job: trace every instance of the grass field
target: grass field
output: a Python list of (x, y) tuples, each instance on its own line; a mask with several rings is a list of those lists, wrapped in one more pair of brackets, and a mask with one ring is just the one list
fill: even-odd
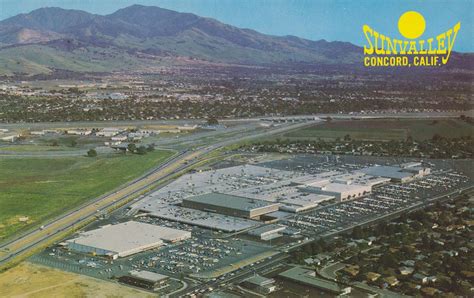
[(6, 272), (0, 274), (0, 297), (25, 297), (34, 298), (67, 297), (140, 297), (154, 297), (154, 295), (135, 289), (117, 284), (112, 282), (108, 282), (81, 275), (66, 272), (25, 262), (15, 267), (10, 269)]
[(45, 135), (47, 136), (35, 137), (28, 136), (26, 140), (13, 144), (5, 142), (0, 142), (0, 151), (15, 152), (45, 152), (68, 151), (81, 150), (100, 147), (98, 146), (103, 146), (104, 138), (91, 136), (79, 136), (57, 135), (51, 135), (53, 136)]
[(60, 151), (68, 151), (75, 150), (75, 148), (63, 146), (56, 146), (36, 145), (13, 145), (9, 146), (0, 146), (0, 151), (13, 152), (29, 152)]
[[(7, 237), (20, 230), (41, 222), (50, 217), (72, 208), (89, 199), (97, 197), (139, 176), (149, 169), (157, 165), (173, 154), (173, 152), (157, 150), (144, 155), (116, 155), (100, 156), (96, 158), (80, 157), (32, 158), (8, 158), (0, 159), (0, 239)], [(29, 223), (23, 223), (18, 220), (23, 216), (29, 216)]]
[(348, 133), (352, 139), (363, 140), (404, 140), (409, 136), (416, 140), (423, 140), (432, 138), (434, 134), (438, 134), (442, 136), (451, 138), (465, 136), (474, 136), (474, 126), (457, 119), (446, 119), (438, 120), (422, 119), (418, 120), (414, 119), (391, 119), (389, 120), (376, 119), (372, 120), (336, 120), (319, 124), (283, 135), (282, 138), (293, 140), (299, 139), (310, 140), (315, 140), (320, 138), (326, 140), (332, 140), (338, 138), (344, 138)]

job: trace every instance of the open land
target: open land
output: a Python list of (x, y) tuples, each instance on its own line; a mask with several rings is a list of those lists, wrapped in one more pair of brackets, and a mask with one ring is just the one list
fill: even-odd
[(116, 284), (111, 282), (106, 282), (82, 275), (70, 273), (31, 263), (25, 262), (0, 276), (0, 296), (5, 297), (27, 297), (36, 298), (59, 297), (143, 297), (153, 297), (150, 293), (145, 292)]
[(438, 120), (430, 119), (365, 119), (361, 120), (336, 120), (315, 125), (289, 134), (285, 134), (280, 137), (291, 140), (316, 140), (320, 139), (327, 140), (333, 140), (337, 138), (343, 139), (347, 135), (356, 140), (384, 141), (397, 140), (405, 140), (410, 136), (415, 140), (422, 140), (431, 139), (433, 135), (438, 134), (443, 137), (448, 137), (453, 138), (467, 136), (474, 136), (474, 132), (473, 125), (465, 122), (459, 119), (442, 119)]
[(328, 119), (313, 126), (294, 131), (290, 134), (284, 134), (242, 145), (242, 151), (259, 152), (302, 153), (315, 153), (343, 155), (364, 155), (430, 158), (448, 158), (459, 159), (472, 158), (474, 154), (474, 127), (472, 117), (466, 116), (437, 119), (433, 118), (413, 119), (370, 119), (334, 120)]
[[(148, 170), (157, 166), (174, 153), (171, 151), (157, 150), (146, 155), (118, 154), (101, 156), (93, 158), (82, 156), (77, 157), (17, 158), (4, 158), (0, 160), (0, 211), (0, 238), (5, 238), (20, 230), (27, 228), (48, 218), (57, 215), (82, 203), (110, 191), (128, 181), (132, 180)], [(20, 222), (19, 217), (28, 217), (27, 222)]]

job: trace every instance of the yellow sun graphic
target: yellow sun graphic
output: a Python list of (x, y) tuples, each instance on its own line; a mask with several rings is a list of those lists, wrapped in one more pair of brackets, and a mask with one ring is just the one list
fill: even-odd
[(419, 37), (424, 33), (425, 29), (425, 20), (423, 16), (419, 13), (415, 11), (408, 11), (400, 16), (398, 23), (398, 27), (400, 32), (405, 38), (410, 39), (415, 39)]

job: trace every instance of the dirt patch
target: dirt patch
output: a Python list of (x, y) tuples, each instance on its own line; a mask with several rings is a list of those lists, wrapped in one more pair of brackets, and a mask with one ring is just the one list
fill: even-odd
[(118, 284), (58, 270), (26, 262), (21, 264), (5, 272), (0, 274), (0, 297), (33, 297), (35, 298), (58, 297), (155, 297), (149, 293), (123, 286)]

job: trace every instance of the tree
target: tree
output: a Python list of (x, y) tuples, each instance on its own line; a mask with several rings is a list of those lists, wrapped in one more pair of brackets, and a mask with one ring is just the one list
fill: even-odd
[(444, 138), (440, 135), (436, 133), (436, 134), (433, 135), (432, 140), (433, 142), (437, 142), (443, 139)]
[(381, 265), (385, 267), (386, 268), (394, 268), (398, 265), (398, 261), (393, 254), (386, 253), (381, 259)]
[(135, 144), (131, 143), (127, 146), (128, 151), (134, 153), (136, 150), (137, 149)]
[(155, 144), (149, 144), (147, 147), (147, 151), (150, 152), (154, 151), (155, 149)]
[(357, 226), (353, 228), (351, 236), (352, 236), (352, 238), (356, 239), (360, 239), (364, 238), (364, 233), (363, 229), (359, 226)]
[(71, 87), (70, 89), (69, 87), (67, 91), (70, 93), (76, 94), (80, 94), (83, 92), (78, 89), (80, 88), (75, 87)]
[(218, 125), (219, 123), (217, 119), (218, 118), (213, 117), (209, 117), (207, 120), (207, 124), (210, 125)]
[(71, 142), (71, 147), (76, 147), (77, 146), (77, 142), (74, 138)]
[(97, 155), (97, 151), (95, 149), (91, 149), (87, 152), (87, 156), (90, 157), (96, 157)]
[(137, 149), (137, 154), (141, 155), (145, 155), (147, 152), (147, 150), (145, 146), (139, 146)]
[(52, 142), (52, 146), (56, 147), (59, 146), (59, 142), (57, 140), (53, 140)]

